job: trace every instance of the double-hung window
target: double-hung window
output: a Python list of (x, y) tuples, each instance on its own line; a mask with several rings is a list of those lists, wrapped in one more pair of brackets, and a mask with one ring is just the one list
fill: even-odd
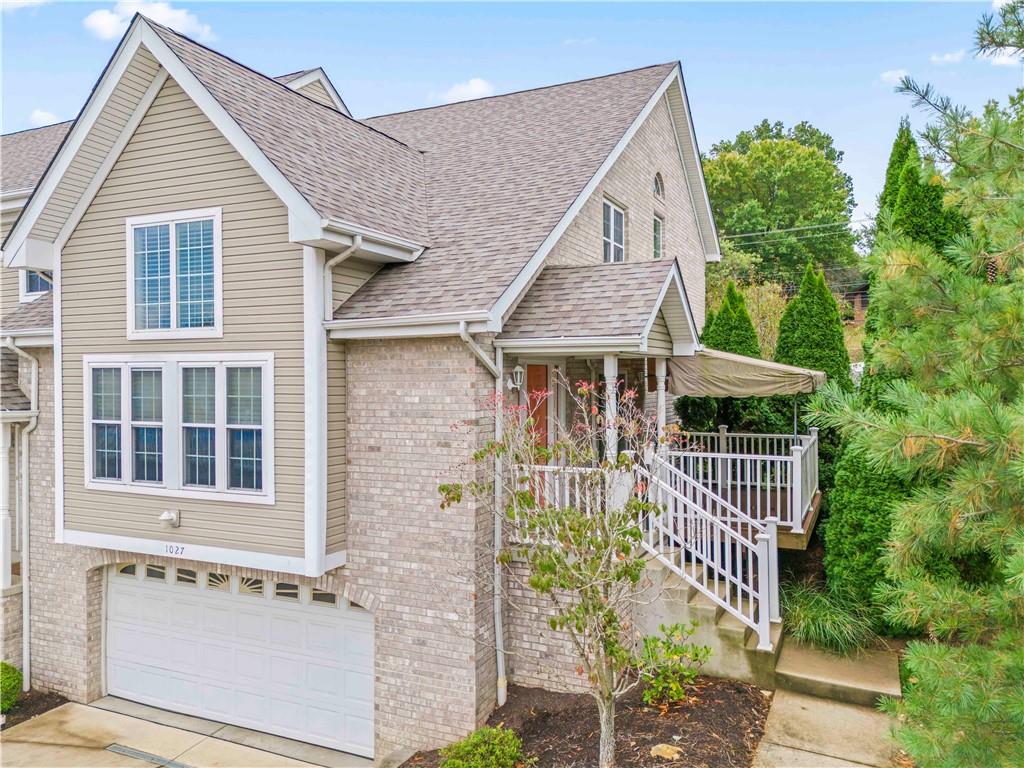
[(273, 354), (225, 353), (173, 353), (118, 356), (106, 355), (86, 356), (87, 446), (87, 486), (128, 492), (273, 504)]
[(606, 199), (603, 203), (603, 259), (605, 263), (620, 262), (624, 261), (624, 221), (625, 215), (623, 210)]
[(660, 216), (655, 215), (653, 219), (653, 259), (661, 259), (663, 255), (664, 221)]
[(19, 302), (24, 303), (33, 301), (52, 291), (53, 285), (53, 272), (44, 270), (26, 270), (20, 271), (19, 282)]
[(221, 208), (213, 208), (173, 213), (127, 218), (127, 250), (128, 336), (135, 339), (216, 337), (222, 335)]

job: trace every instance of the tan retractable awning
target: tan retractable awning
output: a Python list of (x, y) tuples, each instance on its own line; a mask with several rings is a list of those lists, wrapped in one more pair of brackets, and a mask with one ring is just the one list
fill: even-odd
[(693, 356), (668, 358), (668, 390), (673, 396), (724, 397), (764, 397), (774, 395), (788, 395), (812, 392), (825, 383), (826, 375), (822, 372), (705, 348)]

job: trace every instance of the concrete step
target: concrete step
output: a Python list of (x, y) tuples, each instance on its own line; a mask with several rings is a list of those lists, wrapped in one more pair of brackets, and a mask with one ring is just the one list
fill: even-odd
[(807, 646), (789, 637), (782, 649), (775, 668), (776, 683), (778, 687), (821, 698), (866, 706), (875, 706), (882, 696), (901, 697), (898, 658), (896, 652), (889, 650), (872, 650), (848, 657), (841, 657)]

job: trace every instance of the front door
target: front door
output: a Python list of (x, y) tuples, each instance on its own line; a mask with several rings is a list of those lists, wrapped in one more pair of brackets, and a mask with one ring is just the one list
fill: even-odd
[(526, 385), (528, 404), (534, 420), (533, 430), (535, 438), (534, 443), (538, 448), (547, 448), (549, 444), (549, 401), (553, 393), (546, 396), (536, 397), (534, 393), (549, 391), (549, 371), (547, 365), (539, 364), (527, 364)]

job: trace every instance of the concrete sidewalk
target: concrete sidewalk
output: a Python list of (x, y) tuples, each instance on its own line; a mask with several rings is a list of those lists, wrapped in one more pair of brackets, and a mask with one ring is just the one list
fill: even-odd
[[(159, 724), (90, 706), (68, 703), (0, 733), (3, 768), (153, 768), (158, 765), (167, 768), (320, 768), (317, 764), (305, 762), (260, 749), (223, 740), (210, 735)], [(370, 765), (371, 761), (353, 758), (360, 765)]]
[(833, 701), (780, 689), (775, 693), (766, 723), (765, 733), (753, 760), (753, 768), (891, 768), (897, 750), (890, 733), (893, 722), (890, 717), (868, 707)]

